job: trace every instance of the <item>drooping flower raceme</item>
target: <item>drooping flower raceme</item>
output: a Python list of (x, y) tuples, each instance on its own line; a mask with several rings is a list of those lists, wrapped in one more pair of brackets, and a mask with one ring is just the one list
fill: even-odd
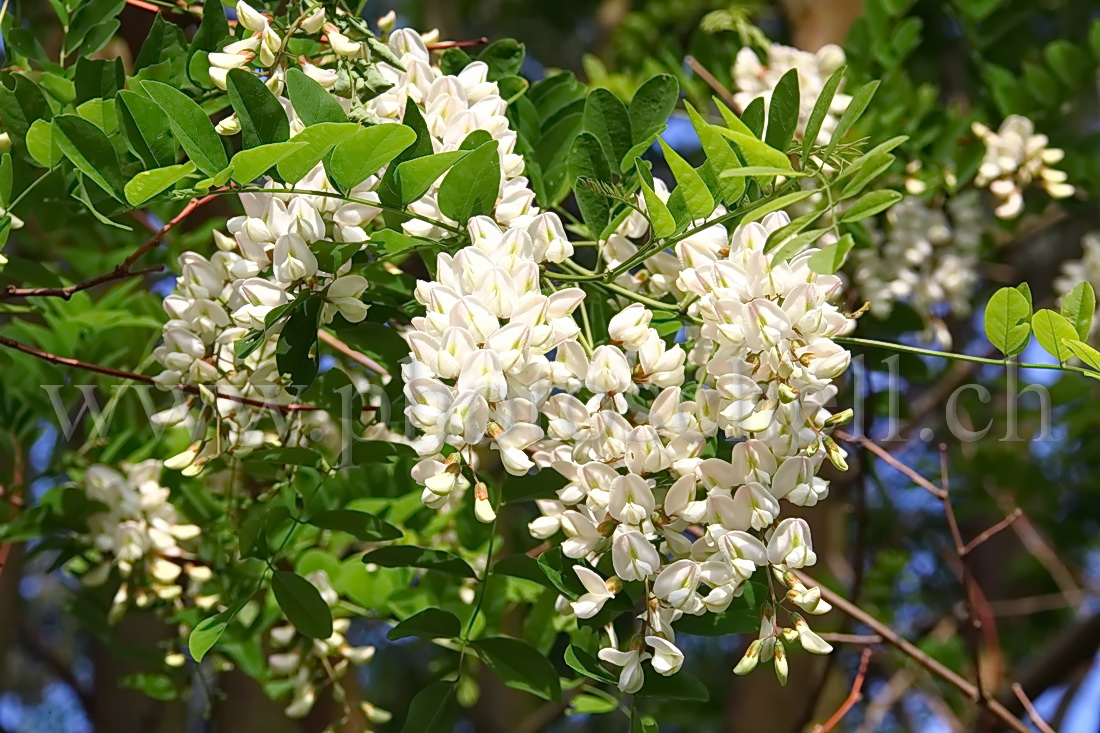
[[(434, 281), (420, 283), (416, 295), (428, 312), (407, 336), (415, 360), (403, 369), (408, 416), (419, 433), (415, 446), (423, 457), (414, 474), (428, 506), (453, 509), (460, 492), (475, 482), (481, 445), (497, 450), (506, 471), (521, 476), (535, 467), (560, 473), (569, 483), (555, 497), (537, 502), (543, 516), (530, 524), (534, 537), (561, 538), (562, 554), (579, 562), (574, 570), (586, 591), (568, 606), (580, 618), (592, 618), (629, 582), (650, 588), (637, 642), (619, 651), (612, 635), (600, 658), (621, 668), (620, 687), (627, 692), (640, 688), (646, 660), (658, 674), (674, 674), (683, 662), (672, 625), (681, 615), (725, 611), (759, 567), (771, 568), (791, 592), (790, 602), (813, 614), (829, 609), (789, 572), (816, 562), (806, 522), (786, 515), (785, 505), (810, 506), (828, 495), (827, 482), (816, 474), (826, 456), (843, 468), (843, 452), (826, 434), (836, 421), (825, 406), (837, 393), (833, 382), (847, 367), (850, 354), (830, 338), (848, 328), (848, 318), (827, 301), (841, 288), (839, 278), (815, 274), (808, 266), (810, 251), (784, 263), (772, 263), (763, 248), (769, 234), (790, 221), (779, 213), (728, 234), (722, 228), (676, 246), (677, 274), (668, 290), (695, 297), (689, 314), (696, 319), (701, 365), (691, 399), (685, 399), (687, 352), (652, 328), (653, 312), (641, 303), (621, 304), (608, 323), (607, 344), (588, 343), (572, 316), (584, 294), (573, 287), (556, 290), (536, 266), (547, 258), (546, 230), (567, 250), (557, 216), (542, 213), (544, 226), (503, 228), (487, 218), (474, 219), (468, 227), (471, 245), (454, 256), (439, 254)], [(708, 442), (720, 436), (735, 442), (727, 459), (703, 456)], [(794, 631), (773, 625), (772, 637)], [(637, 403), (653, 395), (645, 409)]]
[(1038, 181), (1050, 197), (1058, 199), (1072, 196), (1075, 191), (1064, 172), (1051, 167), (1063, 159), (1064, 153), (1061, 149), (1048, 147), (1047, 135), (1035, 133), (1033, 122), (1028, 118), (1018, 115), (1009, 115), (996, 132), (976, 121), (972, 126), (973, 131), (987, 147), (974, 184), (988, 189), (999, 201), (994, 213), (1000, 218), (1010, 219), (1019, 215), (1023, 209), (1023, 190), (1034, 181)]

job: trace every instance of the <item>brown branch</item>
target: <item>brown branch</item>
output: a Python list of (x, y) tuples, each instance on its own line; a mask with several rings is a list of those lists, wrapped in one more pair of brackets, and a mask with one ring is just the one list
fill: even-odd
[(815, 726), (814, 733), (827, 733), (835, 728), (856, 703), (862, 699), (862, 690), (872, 650), (868, 647), (863, 650), (859, 667), (850, 692), (847, 698), (830, 718), (823, 724)]
[(1020, 508), (1016, 508), (1007, 516), (997, 523), (981, 533), (963, 547), (959, 554), (964, 558), (985, 542), (998, 533), (1007, 528), (1023, 516), (1023, 512)]
[[(155, 384), (155, 380), (149, 376), (102, 366), (67, 357), (58, 356), (0, 335), (0, 345), (13, 349), (50, 363), (66, 366), (121, 379), (136, 381), (147, 384)], [(210, 393), (217, 399), (223, 399), (258, 408), (286, 413), (308, 411), (316, 411), (322, 409), (315, 406), (300, 403), (282, 404), (252, 399), (241, 396), (215, 392)], [(205, 391), (194, 385), (180, 384), (175, 388), (190, 394), (201, 395)], [(364, 411), (377, 409), (371, 406), (362, 406)]]
[(845, 643), (857, 645), (873, 645), (882, 643), (883, 639), (880, 635), (874, 634), (865, 635), (834, 632), (822, 632), (817, 634), (823, 639), (832, 643)]
[(58, 297), (68, 300), (76, 293), (104, 283), (143, 275), (163, 270), (162, 265), (140, 270), (133, 270), (133, 265), (145, 254), (159, 244), (164, 235), (181, 223), (198, 208), (217, 197), (212, 194), (204, 197), (192, 199), (179, 214), (165, 224), (142, 245), (111, 271), (78, 283), (64, 287), (55, 287), (21, 288), (10, 284), (5, 291), (0, 293), (0, 300), (35, 297)]
[(917, 485), (925, 489), (942, 501), (946, 499), (946, 493), (923, 476), (899, 460), (886, 450), (873, 441), (863, 436), (853, 435), (841, 430), (835, 430), (833, 434), (838, 438), (847, 442), (859, 445), (873, 453), (886, 463), (910, 479)]
[(464, 48), (488, 44), (490, 40), (486, 37), (480, 37), (482, 38), (460, 41), (448, 41), (426, 45), (427, 50), (444, 50), (452, 48)]
[(1013, 683), (1012, 689), (1017, 698), (1024, 707), (1030, 719), (1042, 733), (1055, 733), (1054, 729), (1048, 724), (1043, 719), (1025, 693), (1022, 687), (1019, 683)]
[(384, 377), (391, 377), (390, 373), (382, 366), (369, 357), (353, 349), (341, 340), (332, 334), (326, 331), (319, 331), (319, 339), (354, 361)]
[(685, 61), (694, 72), (739, 115), (742, 113), (740, 106), (735, 102), (733, 94), (696, 59), (690, 55), (685, 57)]
[(1028, 733), (1028, 727), (1017, 718), (999, 700), (979, 697), (975, 685), (927, 654), (886, 625), (842, 596), (832, 591), (801, 571), (794, 571), (803, 583), (820, 587), (822, 598), (839, 610), (883, 637), (884, 642), (892, 646), (921, 666), (970, 698), (989, 711), (1010, 728), (1020, 733)]

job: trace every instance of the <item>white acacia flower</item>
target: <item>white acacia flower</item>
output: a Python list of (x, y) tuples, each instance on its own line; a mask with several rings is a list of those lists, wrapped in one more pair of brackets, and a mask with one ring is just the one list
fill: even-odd
[(612, 546), (612, 560), (617, 576), (625, 581), (638, 580), (645, 580), (653, 576), (657, 571), (661, 563), (659, 555), (650, 541), (640, 532), (636, 530), (631, 530), (620, 534), (615, 537)]
[(607, 583), (595, 572), (580, 565), (573, 565), (574, 571), (584, 586), (587, 592), (570, 604), (576, 616), (585, 619), (595, 616), (603, 607), (608, 600), (614, 598), (615, 594), (609, 588)]
[(613, 648), (603, 648), (597, 653), (600, 659), (616, 666), (622, 667), (618, 683), (619, 690), (627, 694), (632, 694), (640, 690), (644, 682), (644, 672), (640, 663), (649, 658), (649, 653), (638, 650), (621, 651)]

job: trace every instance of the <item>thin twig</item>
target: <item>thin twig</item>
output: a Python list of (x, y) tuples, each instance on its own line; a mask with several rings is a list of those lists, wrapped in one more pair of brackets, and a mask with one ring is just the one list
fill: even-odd
[(844, 613), (883, 637), (884, 642), (892, 646), (921, 666), (946, 682), (987, 709), (1010, 728), (1021, 733), (1028, 733), (1029, 729), (1000, 702), (991, 698), (982, 698), (978, 696), (975, 686), (955, 672), (927, 654), (886, 625), (842, 596), (832, 591), (801, 571), (794, 571), (797, 577), (805, 584), (819, 587), (823, 599)]
[(1055, 733), (1054, 729), (1041, 717), (1019, 683), (1013, 683), (1012, 688), (1014, 693), (1024, 707), (1032, 723), (1043, 733)]
[(862, 699), (862, 690), (870, 658), (872, 652), (871, 648), (865, 648), (862, 653), (859, 667), (850, 692), (847, 698), (831, 717), (822, 725), (815, 726), (814, 733), (827, 733), (837, 726), (854, 705)]
[(817, 634), (823, 639), (832, 643), (845, 643), (857, 645), (873, 645), (882, 643), (883, 639), (880, 635), (874, 634), (854, 634), (835, 632), (822, 632)]
[(143, 275), (163, 270), (162, 265), (140, 270), (133, 270), (133, 265), (145, 254), (158, 245), (164, 236), (188, 217), (199, 207), (214, 199), (214, 194), (205, 197), (193, 199), (172, 219), (166, 223), (143, 244), (110, 272), (99, 275), (79, 283), (63, 287), (50, 287), (22, 288), (10, 285), (0, 295), (0, 300), (35, 297), (58, 297), (68, 300), (76, 293), (104, 283)]
[(853, 435), (841, 430), (834, 430), (834, 436), (847, 442), (856, 444), (864, 447), (911, 480), (919, 486), (925, 489), (942, 501), (946, 496), (942, 488), (936, 486), (923, 476), (896, 458), (888, 451), (866, 437)]
[(962, 548), (959, 554), (963, 557), (967, 556), (985, 542), (998, 533), (1007, 528), (1023, 516), (1023, 512), (1020, 508), (1016, 508), (1008, 515), (1000, 521), (981, 533)]
[(739, 115), (743, 112), (735, 101), (733, 94), (696, 59), (690, 55), (685, 57), (685, 61), (692, 70), (697, 75)]
[(429, 50), (443, 50), (453, 48), (462, 48), (488, 44), (489, 40), (486, 36), (481, 38), (461, 41), (448, 41), (431, 44), (427, 44), (426, 47)]
[[(135, 381), (147, 384), (155, 384), (155, 380), (149, 376), (102, 366), (67, 357), (59, 356), (0, 335), (0, 345), (16, 350), (47, 362), (79, 369), (117, 378)], [(300, 403), (282, 404), (257, 400), (235, 395), (209, 391), (215, 399), (222, 399), (263, 409), (288, 413), (292, 412), (315, 411), (322, 409), (315, 406)], [(191, 394), (202, 395), (205, 391), (198, 386), (185, 384), (178, 384), (175, 389)], [(377, 409), (371, 406), (362, 406), (364, 411)]]
[(963, 588), (966, 598), (967, 619), (972, 633), (963, 635), (970, 652), (974, 669), (976, 702), (987, 697), (983, 682), (980, 637), (982, 625), (975, 608), (976, 585), (969, 563), (964, 555), (965, 546), (953, 508), (950, 496), (947, 448), (945, 444), (940, 444), (941, 489), (943, 493), (942, 501), (945, 515), (949, 530), (960, 565)]
[(353, 349), (337, 337), (326, 331), (319, 331), (319, 339), (354, 361), (373, 371), (383, 377), (391, 377), (390, 373), (382, 366), (369, 357)]

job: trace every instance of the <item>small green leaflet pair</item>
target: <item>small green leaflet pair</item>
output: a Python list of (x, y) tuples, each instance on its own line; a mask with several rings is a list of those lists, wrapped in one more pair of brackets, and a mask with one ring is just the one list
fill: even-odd
[(1077, 357), (1091, 369), (1100, 373), (1100, 352), (1085, 342), (1092, 328), (1096, 305), (1096, 295), (1090, 283), (1081, 281), (1063, 300), (1059, 312), (1048, 309), (1041, 309), (1032, 314), (1033, 307), (1030, 289), (1025, 282), (1016, 288), (1006, 287), (999, 290), (990, 298), (985, 310), (984, 323), (987, 338), (1006, 358), (1022, 353), (1030, 342), (1032, 332), (1042, 348), (1058, 360), (1059, 365), (1066, 365), (1071, 358)]

